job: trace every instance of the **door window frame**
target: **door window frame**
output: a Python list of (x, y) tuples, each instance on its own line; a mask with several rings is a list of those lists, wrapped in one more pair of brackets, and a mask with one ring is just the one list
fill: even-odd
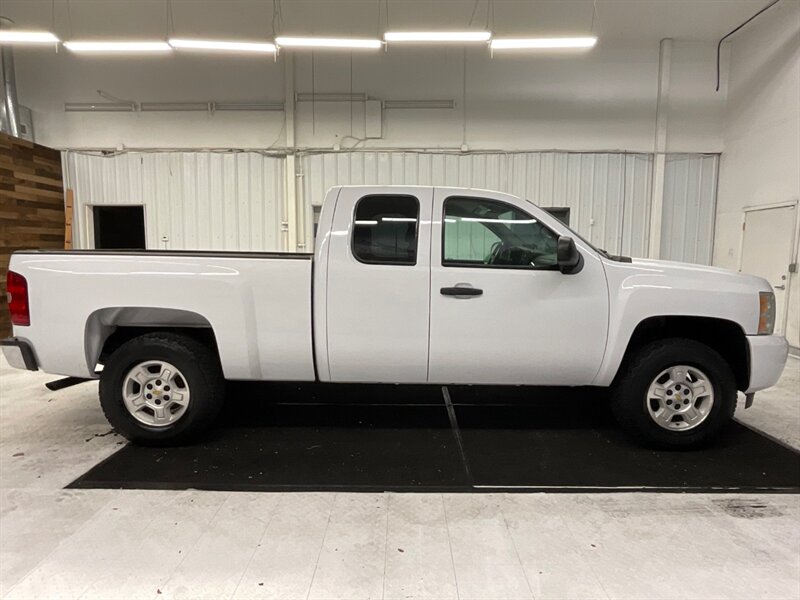
[(533, 219), (558, 239), (561, 235), (546, 225), (542, 220), (519, 207), (506, 201), (480, 196), (452, 195), (446, 197), (442, 203), (441, 236), (440, 261), (441, 266), (447, 268), (466, 268), (489, 269), (517, 270), (534, 271), (559, 271), (558, 264), (543, 266), (538, 266), (477, 264), (465, 262), (449, 261), (445, 261), (445, 244), (446, 240), (445, 231), (445, 225), (446, 205), (449, 200), (454, 199), (464, 199), (491, 202), (505, 206), (522, 213)]

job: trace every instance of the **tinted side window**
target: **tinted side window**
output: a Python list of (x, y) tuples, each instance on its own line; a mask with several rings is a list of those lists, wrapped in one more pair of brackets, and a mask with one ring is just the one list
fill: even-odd
[(506, 203), (486, 199), (453, 197), (446, 200), (444, 206), (443, 265), (540, 268), (548, 268), (557, 266), (557, 235), (530, 215)]
[(396, 195), (375, 195), (361, 198), (356, 205), (353, 231), (352, 250), (356, 259), (362, 262), (374, 264), (387, 264), (416, 265), (417, 240), (417, 227), (419, 212), (419, 202), (415, 197)]

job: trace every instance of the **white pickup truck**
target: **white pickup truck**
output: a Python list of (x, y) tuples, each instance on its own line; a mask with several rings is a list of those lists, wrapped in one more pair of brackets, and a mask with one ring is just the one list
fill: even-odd
[(775, 306), (772, 290), (766, 280), (710, 267), (613, 256), (593, 246), (548, 213), (522, 198), (483, 190), (435, 187), (347, 186), (330, 189), (322, 209), (314, 254), (165, 251), (24, 251), (13, 254), (7, 280), (14, 337), (1, 342), (5, 356), (14, 367), (100, 380), (100, 402), (112, 426), (133, 441), (146, 444), (183, 443), (211, 426), (224, 399), (224, 380), (258, 380), (611, 387), (610, 406), (624, 428), (646, 443), (678, 447), (694, 446), (709, 441), (733, 415), (739, 389), (751, 404), (754, 392), (776, 384), (789, 352), (785, 338), (773, 334)]

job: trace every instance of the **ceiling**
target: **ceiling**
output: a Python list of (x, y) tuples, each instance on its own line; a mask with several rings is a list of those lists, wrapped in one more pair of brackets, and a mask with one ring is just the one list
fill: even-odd
[[(470, 28), (484, 28), (488, 22), (496, 37), (525, 35), (540, 36), (590, 33), (593, 20), (593, 0), (377, 0), (282, 0), (283, 25), (278, 29), (286, 34), (378, 36), (385, 29), (439, 29)], [(596, 0), (597, 15), (594, 19), (594, 33), (602, 39), (659, 40), (668, 36), (677, 40), (716, 40), (766, 5), (768, 0)], [(14, 19), (17, 29), (52, 29), (61, 39), (118, 37), (162, 39), (168, 35), (167, 0), (0, 0), (0, 15)], [(272, 0), (171, 0), (174, 35), (245, 39), (269, 38), (272, 34)]]

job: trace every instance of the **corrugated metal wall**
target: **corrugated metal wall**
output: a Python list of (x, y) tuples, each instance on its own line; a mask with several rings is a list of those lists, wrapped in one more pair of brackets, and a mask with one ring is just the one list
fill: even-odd
[(712, 259), (714, 226), (719, 160), (718, 155), (675, 154), (666, 156), (664, 192), (664, 207), (662, 218), (661, 258), (672, 260), (710, 265)]
[(272, 251), (280, 249), (280, 228), (284, 186), (284, 159), (253, 152), (160, 152), (126, 153), (109, 157), (65, 151), (66, 184), (75, 190), (76, 248), (93, 247), (91, 207), (95, 205), (144, 205), (147, 248)]
[[(456, 154), (409, 152), (363, 152), (307, 154), (303, 157), (304, 193), (307, 202), (316, 205), (322, 202), (326, 190), (336, 184), (405, 184), (463, 186), (498, 190), (526, 198), (543, 207), (570, 207), (570, 225), (593, 243), (612, 252), (635, 256), (646, 256), (650, 229), (652, 155), (645, 153), (594, 153), (538, 152)], [(661, 257), (710, 264), (713, 241), (713, 220), (716, 190), (717, 155), (668, 155), (666, 163)]]
[(313, 204), (320, 204), (328, 187), (343, 184), (406, 184), (460, 186), (498, 190), (526, 198), (541, 206), (570, 207), (570, 224), (592, 242), (613, 252), (643, 256), (647, 248), (650, 204), (651, 155), (619, 153), (571, 153), (557, 152), (458, 154), (399, 152), (352, 152), (331, 154), (308, 154), (303, 157), (304, 189), (305, 198)]
[[(463, 186), (498, 190), (526, 198), (543, 207), (570, 207), (570, 225), (595, 244), (615, 253), (644, 257), (649, 241), (652, 155), (644, 153), (595, 153), (535, 152), (463, 154), (397, 151), (393, 152), (357, 151), (353, 152), (303, 154), (301, 158), (303, 197), (308, 205), (319, 205), (330, 186), (348, 184), (402, 184)], [(284, 195), (285, 159), (254, 152), (132, 152), (109, 157), (67, 151), (64, 155), (67, 183), (76, 193), (76, 247), (91, 247), (91, 205), (144, 204), (147, 242), (149, 248), (244, 250), (280, 250), (280, 228)], [(675, 154), (666, 158), (661, 251), (663, 258), (708, 264), (711, 258), (718, 163), (718, 155)], [(312, 231), (313, 211), (307, 210), (307, 231)]]

